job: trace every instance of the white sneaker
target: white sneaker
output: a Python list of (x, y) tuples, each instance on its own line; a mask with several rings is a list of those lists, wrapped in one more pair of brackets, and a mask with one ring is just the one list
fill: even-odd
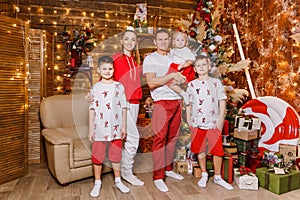
[(162, 192), (168, 192), (169, 190), (167, 186), (163, 180), (164, 179), (157, 179), (159, 180), (154, 180), (154, 183), (157, 188), (158, 189)]
[(125, 174), (125, 172), (122, 176), (123, 179), (129, 183), (135, 186), (143, 186), (144, 184), (145, 183), (132, 174)]
[(115, 185), (122, 193), (128, 193), (130, 191), (128, 187), (126, 186), (121, 182), (116, 182)]
[(232, 185), (231, 185), (221, 178), (222, 179), (215, 179), (214, 177), (214, 183), (215, 183), (229, 190), (233, 190), (233, 189)]
[(100, 194), (101, 184), (99, 184), (95, 183), (93, 188), (90, 193), (90, 196), (93, 197), (98, 197)]
[(185, 178), (183, 176), (172, 171), (165, 171), (165, 175), (172, 178), (179, 180), (183, 180)]

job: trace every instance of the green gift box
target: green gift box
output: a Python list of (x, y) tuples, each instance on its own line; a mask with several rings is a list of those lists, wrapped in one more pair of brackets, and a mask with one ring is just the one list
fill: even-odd
[(290, 171), (292, 173), (280, 175), (282, 174), (276, 174), (273, 172), (269, 172), (267, 168), (257, 168), (256, 170), (256, 174), (258, 178), (259, 182), (259, 186), (264, 188), (274, 193), (278, 194), (282, 194), (290, 191), (295, 190), (300, 188), (300, 171), (294, 170)]

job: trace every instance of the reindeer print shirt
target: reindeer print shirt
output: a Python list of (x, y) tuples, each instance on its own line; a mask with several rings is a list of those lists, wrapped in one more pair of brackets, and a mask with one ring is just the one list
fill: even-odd
[(90, 108), (95, 110), (94, 125), (94, 130), (95, 134), (94, 139), (96, 141), (109, 141), (121, 138), (122, 118), (122, 109), (128, 107), (128, 102), (127, 104), (124, 90), (124, 86), (119, 82), (115, 82), (111, 84), (105, 84), (98, 82), (90, 89), (90, 94), (95, 96), (94, 101), (91, 103)]
[(203, 129), (210, 129), (214, 128), (219, 116), (219, 100), (225, 100), (227, 97), (224, 91), (224, 88), (221, 81), (219, 79), (209, 77), (209, 79), (201, 81), (203, 80), (196, 79), (188, 83), (187, 91), (191, 105), (191, 126), (196, 127)]

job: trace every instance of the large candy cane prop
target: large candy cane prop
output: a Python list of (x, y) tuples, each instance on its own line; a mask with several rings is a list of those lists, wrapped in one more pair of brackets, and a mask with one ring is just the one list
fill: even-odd
[[(237, 24), (233, 24), (233, 27), (235, 35), (237, 42), (240, 55), (242, 60), (245, 60), (245, 58), (242, 47), (239, 36), (238, 31), (236, 25)], [(256, 97), (253, 86), (252, 82), (248, 68), (249, 67), (245, 68), (245, 73), (247, 81), (250, 91), (252, 98), (253, 99), (257, 98)]]

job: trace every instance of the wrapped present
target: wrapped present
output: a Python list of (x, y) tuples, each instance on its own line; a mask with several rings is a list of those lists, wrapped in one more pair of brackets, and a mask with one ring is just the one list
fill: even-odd
[(202, 176), (202, 172), (200, 166), (194, 166), (193, 169), (193, 175), (198, 178), (200, 178)]
[(246, 152), (239, 152), (238, 155), (238, 160), (239, 166), (246, 166), (247, 161), (247, 157), (248, 153)]
[(177, 161), (174, 163), (174, 170), (176, 173), (183, 174), (187, 174), (188, 172), (188, 162), (186, 161), (181, 161), (183, 162)]
[(239, 130), (260, 130), (261, 128), (261, 122), (259, 118), (253, 116), (241, 115), (243, 116), (238, 115), (235, 119), (235, 123), (234, 128), (237, 128)]
[(253, 173), (256, 173), (256, 169), (260, 167), (261, 167), (261, 163), (262, 157), (260, 153), (258, 152), (251, 152), (247, 155), (246, 162), (246, 166), (250, 168)]
[(240, 130), (236, 128), (234, 130), (233, 137), (236, 138), (247, 141), (256, 139), (260, 138), (260, 131), (258, 130)]
[(279, 153), (283, 155), (283, 162), (292, 162), (296, 160), (297, 148), (297, 146), (293, 145), (284, 144), (280, 144), (279, 147)]
[(226, 154), (231, 154), (236, 155), (237, 153), (238, 152), (236, 143), (232, 142), (231, 142), (227, 144), (223, 144), (223, 149)]
[(246, 171), (240, 168), (235, 168), (234, 171), (234, 180), (240, 189), (253, 190), (258, 190), (258, 179), (254, 173), (248, 168), (249, 170)]
[(299, 172), (300, 170), (300, 158), (296, 158), (295, 164), (296, 166), (296, 168)]
[(233, 156), (229, 154), (227, 154), (223, 157), (222, 168), (222, 178), (227, 181), (227, 182), (231, 184), (233, 181)]
[(282, 194), (290, 191), (295, 190), (300, 188), (300, 171), (295, 170), (291, 170), (291, 173), (287, 174), (275, 174), (274, 172), (270, 172), (267, 168), (263, 167), (264, 168), (260, 168), (256, 169), (256, 176), (258, 177), (259, 185), (259, 186), (264, 188), (276, 194)]
[[(223, 173), (221, 174), (223, 179), (227, 181), (228, 183), (232, 183), (233, 181), (233, 156), (229, 154), (225, 154), (223, 157), (222, 167), (221, 171)], [(213, 161), (212, 162), (213, 157), (211, 156), (207, 156), (207, 159), (206, 164), (207, 170), (210, 176), (214, 174), (214, 170)]]

